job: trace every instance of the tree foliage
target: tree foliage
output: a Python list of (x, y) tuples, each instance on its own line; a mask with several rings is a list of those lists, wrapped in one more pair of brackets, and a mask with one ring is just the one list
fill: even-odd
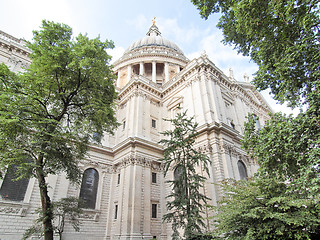
[(11, 73), (5, 65), (0, 65), (0, 168), (4, 169), (12, 165), (16, 165), (19, 173), (19, 177), (35, 177), (39, 183), (45, 233), (45, 239), (52, 239), (52, 217), (51, 202), (47, 192), (47, 186), (46, 177), (50, 174), (57, 174), (65, 170), (68, 179), (75, 182), (79, 182), (81, 173), (78, 167), (78, 162), (85, 157), (89, 142), (100, 139), (93, 139), (93, 133), (101, 137), (105, 131), (111, 133), (118, 126), (114, 114), (114, 101), (116, 97), (114, 85), (114, 76), (109, 65), (110, 57), (105, 50), (113, 47), (113, 43), (109, 41), (101, 42), (98, 38), (90, 39), (85, 35), (80, 34), (73, 40), (72, 35), (72, 29), (66, 25), (47, 21), (43, 21), (41, 30), (33, 32), (33, 41), (26, 46), (33, 52), (30, 56), (32, 63), (26, 71), (18, 75)]
[[(83, 200), (73, 197), (66, 197), (68, 198), (63, 198), (58, 201), (52, 203), (53, 213), (53, 218), (54, 224), (53, 229), (55, 233), (59, 234), (59, 239), (62, 240), (62, 236), (66, 222), (69, 222), (76, 232), (80, 231), (80, 221), (79, 219), (83, 213), (83, 209), (82, 208), (83, 204)], [(35, 235), (39, 236), (43, 235), (43, 227), (41, 223), (43, 217), (40, 209), (40, 218), (36, 220), (35, 224), (25, 231), (24, 236), (23, 234), (23, 239), (27, 239)]]
[[(220, 234), (224, 234), (232, 239), (319, 239), (319, 233), (319, 206), (320, 122), (320, 46), (319, 42), (320, 36), (319, 29), (320, 25), (319, 0), (289, 0), (285, 1), (271, 0), (191, 0), (199, 9), (201, 14), (205, 19), (212, 13), (222, 12), (218, 26), (222, 29), (225, 43), (233, 45), (240, 53), (250, 56), (252, 60), (258, 64), (259, 69), (253, 82), (259, 90), (270, 88), (274, 98), (282, 103), (287, 102), (292, 107), (304, 105), (305, 110), (295, 117), (276, 114), (258, 132), (254, 126), (255, 117), (249, 117), (249, 121), (246, 125), (243, 146), (250, 156), (258, 161), (261, 166), (254, 180), (247, 182), (235, 182), (230, 185), (225, 185), (226, 196), (222, 201), (219, 211), (217, 226)], [(242, 232), (238, 238), (234, 233)], [(233, 217), (238, 222), (231, 222)], [(255, 215), (250, 214), (254, 212), (260, 213)], [(261, 195), (261, 199), (254, 198)], [(263, 206), (259, 206), (262, 200)]]
[(274, 239), (278, 240), (309, 239), (319, 239), (320, 235), (320, 212), (319, 197), (308, 197), (303, 193), (298, 191), (292, 190), (291, 185), (273, 178), (265, 178), (260, 177), (247, 180), (243, 180), (237, 181), (229, 179), (224, 181), (221, 186), (224, 193), (219, 206), (214, 208), (217, 214), (215, 219), (216, 225), (214, 235), (223, 239), (237, 239), (268, 240)]
[(294, 190), (298, 190), (310, 196), (319, 196), (320, 192), (320, 181), (319, 177), (320, 169), (320, 138), (319, 123), (316, 118), (310, 119), (307, 114), (300, 113), (297, 117), (288, 116), (284, 116), (277, 112), (270, 120), (266, 122), (265, 126), (258, 131), (254, 127), (255, 116), (250, 116), (245, 124), (245, 133), (243, 141), (243, 147), (249, 153), (251, 157), (256, 159), (260, 165), (259, 174), (264, 177), (271, 177), (290, 184)]
[(320, 152), (319, 147), (319, 127), (302, 113), (296, 119), (291, 116), (287, 117), (277, 113), (258, 131), (255, 127), (256, 116), (250, 116), (245, 126), (245, 135), (242, 141), (244, 149), (261, 165), (254, 178), (247, 181), (226, 180), (222, 185), (224, 195), (215, 210), (216, 229), (215, 236), (223, 236), (224, 239), (318, 239), (320, 235), (320, 220), (319, 167)]
[(253, 82), (260, 90), (270, 88), (276, 99), (283, 103), (288, 100), (291, 106), (297, 106), (302, 101), (319, 105), (319, 84), (320, 70), (319, 63), (320, 59), (319, 44), (320, 36), (319, 29), (320, 25), (319, 4), (319, 0), (288, 0), (284, 1), (272, 0), (191, 0), (198, 8), (202, 17), (208, 18), (210, 14), (221, 12), (221, 17), (218, 26), (223, 32), (224, 38), (224, 42), (233, 45), (239, 52), (250, 56), (252, 60), (258, 64), (259, 69)]
[(193, 118), (188, 118), (186, 112), (176, 114), (176, 118), (168, 120), (172, 124), (173, 130), (168, 130), (162, 133), (165, 138), (160, 141), (165, 146), (163, 162), (164, 164), (164, 175), (166, 176), (170, 170), (174, 172), (174, 179), (169, 181), (173, 191), (167, 197), (168, 201), (167, 206), (168, 213), (164, 215), (163, 219), (172, 223), (173, 234), (172, 239), (180, 239), (179, 229), (183, 229), (185, 238), (189, 239), (202, 233), (202, 231), (206, 226), (203, 220), (204, 209), (208, 199), (202, 192), (206, 178), (205, 174), (209, 175), (209, 171), (208, 166), (209, 160), (207, 156), (197, 150), (194, 146), (196, 138), (198, 134), (196, 129), (198, 125)]

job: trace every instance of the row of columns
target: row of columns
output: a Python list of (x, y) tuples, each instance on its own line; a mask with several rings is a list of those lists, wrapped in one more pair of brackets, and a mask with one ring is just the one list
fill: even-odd
[[(156, 61), (152, 61), (152, 82), (155, 82), (156, 84), (157, 78), (157, 63)], [(165, 82), (168, 82), (169, 80), (169, 64), (170, 63), (166, 62), (164, 64), (164, 78)], [(139, 65), (139, 71), (140, 75), (145, 76), (145, 64), (144, 62), (140, 62)], [(131, 79), (132, 75), (132, 65), (128, 65), (127, 70), (127, 81), (128, 83)], [(176, 73), (179, 73), (180, 71), (180, 67), (178, 64), (176, 67)], [(120, 77), (118, 73), (118, 82), (117, 80), (118, 84), (120, 80), (119, 79)]]

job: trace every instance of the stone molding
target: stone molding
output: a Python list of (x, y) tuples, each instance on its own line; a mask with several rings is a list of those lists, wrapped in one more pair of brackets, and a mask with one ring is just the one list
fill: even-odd
[(99, 220), (101, 212), (97, 210), (89, 209), (83, 209), (83, 213), (80, 215), (80, 219), (93, 221), (95, 222), (99, 222)]
[(185, 56), (179, 53), (178, 52), (165, 47), (154, 47), (146, 46), (148, 47), (144, 47), (133, 50), (127, 53), (115, 62), (114, 65), (120, 65), (127, 61), (134, 60), (132, 59), (137, 59), (147, 57), (147, 59), (149, 59), (155, 57), (170, 59), (170, 60), (174, 59), (179, 61), (185, 64), (189, 61)]
[(4, 201), (0, 200), (0, 214), (9, 215), (13, 215), (17, 216), (24, 217), (27, 215), (27, 211), (29, 207), (29, 204), (27, 204), (20, 202)]
[(114, 165), (117, 172), (121, 169), (131, 165), (137, 165), (149, 168), (156, 171), (162, 171), (163, 169), (163, 165), (161, 162), (153, 160), (149, 160), (144, 157), (136, 157), (132, 155), (133, 156), (124, 157), (121, 161)]

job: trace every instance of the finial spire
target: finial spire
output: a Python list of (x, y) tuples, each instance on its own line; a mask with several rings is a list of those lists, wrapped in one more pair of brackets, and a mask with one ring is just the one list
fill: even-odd
[(153, 25), (155, 25), (156, 21), (155, 22), (156, 17), (153, 17), (152, 22)]

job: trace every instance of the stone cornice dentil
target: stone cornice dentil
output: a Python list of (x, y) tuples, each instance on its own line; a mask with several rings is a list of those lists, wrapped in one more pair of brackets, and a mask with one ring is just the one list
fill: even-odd
[(24, 56), (27, 56), (32, 53), (30, 49), (29, 49), (25, 46), (25, 42), (23, 39), (19, 39), (12, 36), (2, 31), (0, 31), (0, 45), (2, 48), (14, 50)]

